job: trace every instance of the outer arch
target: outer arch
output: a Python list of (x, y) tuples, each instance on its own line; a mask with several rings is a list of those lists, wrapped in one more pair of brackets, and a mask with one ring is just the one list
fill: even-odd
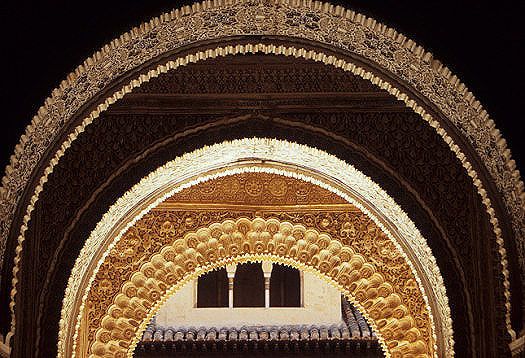
[[(410, 40), (392, 30), (361, 15), (332, 5), (315, 2), (291, 2), (283, 1), (267, 2), (276, 6), (295, 8), (319, 13), (331, 18), (347, 21), (390, 42), (400, 50), (399, 57), (406, 55), (413, 58), (418, 65), (420, 74), (425, 73), (445, 81), (444, 93), (426, 93), (425, 95), (443, 111), (467, 138), (483, 160), (494, 182), (506, 199), (507, 209), (512, 216), (516, 233), (519, 254), (522, 254), (523, 242), (520, 232), (523, 228), (524, 210), (523, 201), (525, 197), (521, 180), (504, 141), (483, 109), (462, 83), (430, 55)], [(166, 14), (147, 23), (114, 41), (89, 59), (64, 81), (40, 110), (18, 145), (8, 167), (0, 189), (2, 199), (2, 219), (0, 254), (5, 248), (5, 242), (19, 194), (26, 185), (30, 175), (54, 136), (59, 132), (61, 124), (72, 116), (76, 107), (64, 108), (60, 98), (66, 91), (77, 86), (81, 77), (86, 74), (94, 75), (91, 85), (97, 84), (96, 71), (102, 64), (111, 62), (110, 58), (125, 44), (137, 42), (145, 34), (184, 15), (190, 15), (237, 5), (241, 2), (233, 1), (224, 2), (218, 1), (202, 3)], [(514, 336), (510, 321), (510, 296), (506, 255), (506, 251), (498, 222), (485, 189), (471, 165), (443, 129), (437, 126), (438, 132), (456, 153), (471, 176), (486, 206), (497, 237), (501, 256), (507, 302), (507, 328), (510, 334)], [(19, 248), (22, 249), (23, 234), (30, 218), (33, 204), (37, 200), (49, 173), (60, 157), (74, 139), (96, 115), (88, 120), (81, 128), (77, 128), (45, 170), (44, 176), (40, 179), (25, 216), (19, 239)], [(447, 100), (446, 95), (464, 99), (455, 107), (451, 107)], [(19, 258), (17, 256), (13, 273), (13, 286), (16, 286)], [(497, 143), (497, 151), (485, 151), (484, 148), (491, 143)], [(405, 79), (417, 88), (421, 78)], [(393, 65), (377, 57), (373, 60), (382, 65)], [(110, 78), (115, 78), (119, 73), (111, 73)], [(12, 334), (16, 326), (13, 316)], [(415, 102), (405, 97), (406, 103)], [(17, 292), (14, 288), (12, 300)], [(395, 72), (395, 68), (385, 68)], [(304, 33), (305, 38), (312, 34)], [(270, 31), (278, 31), (273, 27)], [(111, 98), (108, 103), (115, 102)]]

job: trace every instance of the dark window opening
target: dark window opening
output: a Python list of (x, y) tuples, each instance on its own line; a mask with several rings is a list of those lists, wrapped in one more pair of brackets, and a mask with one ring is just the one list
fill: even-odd
[(234, 287), (233, 291), (234, 299), (233, 303), (234, 307), (265, 307), (264, 277), (261, 264), (259, 263), (245, 263), (237, 266), (234, 281)]
[(300, 273), (297, 269), (282, 265), (274, 264), (273, 267), (270, 282), (270, 307), (301, 307), (301, 294)]
[(228, 307), (228, 281), (226, 269), (222, 268), (217, 270), (206, 273), (198, 278), (197, 289), (197, 308), (214, 307)]

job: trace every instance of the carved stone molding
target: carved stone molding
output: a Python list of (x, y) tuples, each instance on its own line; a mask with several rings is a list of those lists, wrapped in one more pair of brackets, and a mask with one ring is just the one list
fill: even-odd
[[(252, 139), (227, 142), (198, 150), (165, 165), (144, 179), (115, 203), (92, 233), (78, 258), (70, 278), (62, 311), (61, 327), (59, 334), (59, 354), (66, 353), (64, 345), (71, 338), (73, 330), (77, 330), (80, 320), (74, 320), (75, 312), (83, 312), (83, 308), (73, 307), (80, 301), (84, 302), (94, 277), (89, 279), (90, 271), (96, 272), (107, 253), (104, 248), (113, 249), (126, 230), (150, 210), (174, 194), (194, 185), (218, 178), (248, 171), (273, 173), (297, 178), (320, 186), (336, 194), (356, 206), (370, 217), (392, 241), (405, 258), (415, 274), (415, 280), (426, 294), (424, 298), (429, 300), (435, 324), (441, 327), (437, 331), (439, 338), (437, 343), (441, 350), (449, 355), (453, 354), (452, 328), (448, 303), (442, 279), (434, 259), (425, 241), (406, 215), (385, 192), (366, 177), (347, 164), (323, 152), (304, 146), (281, 141), (266, 139)], [(311, 168), (318, 173), (323, 173), (321, 178), (310, 177), (301, 167)], [(277, 164), (276, 160), (281, 160), (293, 166), (294, 170), (276, 169), (283, 166)], [(331, 177), (337, 179), (337, 186), (333, 186), (326, 181)], [(213, 168), (224, 167), (221, 171), (214, 170), (205, 176), (208, 167)], [(253, 160), (263, 160), (265, 164), (261, 167), (255, 164)], [(187, 180), (177, 184), (178, 176)], [(242, 158), (250, 158), (248, 163), (243, 164)], [(90, 262), (98, 262), (97, 266), (93, 266)], [(193, 173), (202, 173), (197, 176), (190, 175)], [(97, 250), (106, 252), (96, 254)], [(151, 198), (153, 192), (158, 193)], [(77, 329), (71, 326), (77, 324)]]
[[(117, 357), (131, 356), (146, 326), (169, 296), (189, 280), (214, 268), (241, 261), (268, 259), (292, 265), (301, 269), (316, 272), (320, 278), (335, 285), (357, 305), (368, 319), (376, 332), (388, 356), (399, 357), (410, 355), (429, 357), (434, 355), (434, 344), (431, 332), (432, 323), (423, 298), (408, 265), (391, 255), (399, 255), (393, 247), (383, 252), (371, 250), (376, 254), (369, 256), (325, 233), (320, 233), (315, 229), (271, 218), (266, 220), (262, 218), (228, 220), (188, 233), (182, 238), (177, 238), (177, 223), (168, 219), (176, 217), (157, 212), (152, 216), (162, 217), (163, 223), (150, 217), (137, 223), (105, 259), (113, 264), (103, 265), (90, 292), (87, 305), (90, 309), (88, 327), (97, 331), (86, 340), (91, 343), (90, 357), (102, 357), (110, 355)], [(169, 242), (147, 260), (139, 259), (146, 232), (153, 236), (162, 235), (156, 240)], [(393, 270), (400, 274), (394, 282), (389, 280), (385, 270)], [(372, 236), (378, 233), (371, 221), (368, 227), (362, 228)], [(397, 261), (397, 268), (387, 264), (377, 266), (386, 259), (390, 263)], [(114, 269), (128, 271), (123, 274), (111, 274)], [(100, 305), (102, 295), (110, 305)], [(158, 222), (161, 226), (151, 227), (151, 222)], [(124, 256), (133, 258), (127, 265)], [(146, 246), (151, 246), (152, 242), (146, 240)], [(142, 262), (138, 270), (136, 262)], [(123, 282), (119, 281), (124, 277), (128, 278)]]

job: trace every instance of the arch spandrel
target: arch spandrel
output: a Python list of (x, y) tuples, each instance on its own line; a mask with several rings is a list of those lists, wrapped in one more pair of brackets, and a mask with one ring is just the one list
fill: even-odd
[[(380, 249), (369, 249), (367, 253), (359, 251), (326, 234), (300, 224), (294, 224), (274, 218), (265, 219), (260, 217), (250, 219), (242, 215), (237, 218), (214, 223), (178, 238), (173, 222), (164, 220), (171, 214), (158, 211), (151, 214), (164, 218), (152, 221), (160, 225), (156, 228), (150, 227), (151, 223), (139, 221), (112, 251), (106, 259), (112, 262), (111, 267), (101, 267), (88, 298), (88, 306), (98, 308), (89, 312), (89, 325), (88, 342), (92, 342), (91, 357), (108, 355), (117, 356), (131, 355), (138, 338), (148, 322), (168, 296), (189, 279), (212, 268), (241, 260), (269, 258), (273, 260), (316, 272), (327, 281), (332, 281), (362, 309), (372, 323), (389, 355), (398, 358), (409, 353), (432, 357), (435, 351), (430, 316), (425, 306), (425, 302), (407, 263), (393, 258), (395, 250), (381, 253)], [(115, 275), (121, 279), (120, 283), (107, 284), (119, 258), (130, 247), (135, 247), (136, 238), (152, 229), (167, 242), (148, 259), (134, 257), (132, 262), (140, 264), (133, 268), (127, 267), (127, 275)], [(375, 225), (361, 213), (361, 219), (367, 224), (362, 236), (377, 234), (375, 238), (383, 236)], [(105, 308), (96, 306), (102, 298), (107, 296)], [(125, 338), (131, 335), (132, 329), (136, 338), (131, 343)], [(134, 322), (142, 322), (138, 330)], [(150, 247), (150, 240), (146, 240), (145, 247)], [(373, 256), (366, 257), (371, 251)]]

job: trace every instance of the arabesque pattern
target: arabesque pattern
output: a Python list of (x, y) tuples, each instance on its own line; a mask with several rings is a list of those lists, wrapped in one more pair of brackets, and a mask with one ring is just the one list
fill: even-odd
[[(388, 281), (371, 259), (355, 252), (352, 248), (315, 229), (274, 219), (254, 218), (256, 219), (240, 218), (236, 220), (226, 220), (189, 233), (165, 246), (148, 260), (121, 285), (110, 307), (92, 321), (97, 330), (91, 345), (90, 357), (130, 357), (143, 329), (165, 300), (185, 282), (206, 271), (231, 262), (268, 259), (293, 265), (299, 268), (315, 272), (326, 281), (336, 284), (364, 313), (379, 337), (389, 357), (429, 357), (434, 355), (435, 345), (429, 330), (431, 319), (423, 306), (420, 312), (415, 312), (406, 305), (406, 296)], [(166, 222), (160, 229), (167, 233), (174, 228)]]
[[(219, 1), (208, 1), (165, 14), (120, 37), (90, 58), (64, 81), (39, 111), (16, 147), (0, 189), (0, 256), (3, 256), (7, 237), (18, 203), (43, 155), (55, 141), (65, 124), (70, 122), (80, 108), (98, 95), (118, 77), (161, 55), (197, 41), (222, 38), (229, 35), (275, 35), (306, 39), (333, 46), (360, 56), (375, 64), (386, 72), (394, 74), (437, 107), (468, 141), (477, 153), (503, 198), (515, 230), (519, 262), (524, 262), (525, 213), (523, 183), (502, 137), (494, 123), (466, 87), (431, 55), (396, 31), (352, 11), (314, 1), (235, 1)], [(501, 261), (506, 300), (506, 321), (509, 334), (515, 336), (510, 323), (510, 287), (505, 246), (498, 218), (478, 173), (447, 131), (414, 100), (391, 84), (356, 66), (322, 53), (315, 53), (299, 48), (279, 50), (273, 45), (263, 51), (270, 53), (302, 56), (336, 66), (344, 65), (346, 69), (369, 79), (403, 101), (423, 117), (440, 135), (462, 162), (483, 200), (497, 239)], [(141, 75), (105, 98), (67, 137), (48, 164), (43, 164), (43, 176), (34, 179), (37, 184), (26, 208), (21, 208), (23, 220), (19, 231), (13, 274), (11, 298), (12, 320), (11, 334), (14, 333), (16, 322), (14, 315), (16, 288), (19, 277), (20, 255), (33, 208), (53, 168), (80, 133), (114, 102), (149, 78), (150, 74)], [(207, 57), (227, 54), (253, 52), (250, 48), (239, 51), (230, 47), (213, 50), (211, 55), (204, 51), (177, 59), (177, 66), (165, 65), (151, 76), (186, 63), (198, 61)]]

